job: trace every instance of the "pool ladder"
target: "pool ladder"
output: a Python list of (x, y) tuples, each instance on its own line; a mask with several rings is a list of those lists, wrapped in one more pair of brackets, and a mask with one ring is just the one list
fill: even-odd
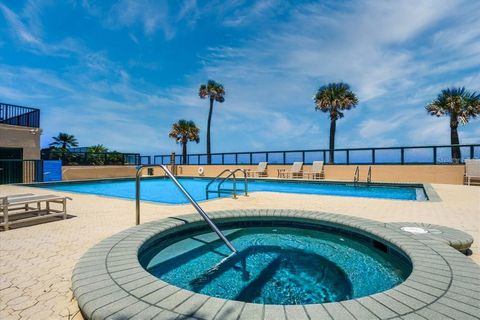
[[(218, 197), (223, 193), (227, 193), (232, 194), (232, 196), (235, 200), (237, 197), (237, 191), (243, 192), (245, 196), (248, 196), (248, 183), (247, 174), (246, 170), (242, 169), (234, 169), (236, 170), (225, 169), (207, 184), (206, 189), (206, 199), (209, 199), (209, 193), (217, 193)], [(237, 171), (243, 173), (244, 189), (242, 190), (237, 190), (237, 179), (236, 175)], [(233, 188), (229, 189), (228, 188), (224, 189), (221, 188), (224, 182), (230, 178), (232, 178), (233, 182)], [(220, 181), (217, 186), (217, 190), (210, 190), (210, 187), (213, 183), (221, 178), (226, 172), (230, 173)]]
[(359, 166), (357, 166), (355, 170), (353, 181), (354, 183), (358, 183), (359, 181)]
[(371, 183), (372, 179), (371, 177), (372, 175), (372, 168), (373, 167), (369, 166), (367, 177), (367, 182), (368, 184)]
[(142, 165), (137, 167), (136, 178), (136, 225), (140, 225), (140, 183), (143, 170), (158, 167), (162, 169), (165, 173), (174, 183), (177, 187), (185, 196), (200, 215), (207, 223), (210, 227), (219, 237), (227, 246), (235, 254), (237, 251), (230, 242), (221, 231), (210, 218), (207, 214), (191, 196), (175, 177), (171, 171), (163, 164), (157, 164), (155, 165)]
[[(355, 170), (353, 181), (354, 183), (358, 183), (360, 179), (360, 173), (359, 166), (357, 166)], [(372, 169), (372, 168), (373, 167), (369, 166), (367, 175), (367, 179), (366, 181), (368, 184), (371, 183)]]

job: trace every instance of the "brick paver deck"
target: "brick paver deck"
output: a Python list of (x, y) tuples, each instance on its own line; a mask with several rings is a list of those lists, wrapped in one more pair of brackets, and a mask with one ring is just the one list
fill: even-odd
[[(134, 225), (134, 201), (55, 191), (55, 194), (71, 196), (74, 200), (69, 205), (69, 213), (73, 218), (8, 231), (0, 233), (0, 319), (81, 319), (77, 303), (71, 291), (71, 277), (74, 265), (87, 250), (100, 241)], [(338, 213), (386, 222), (420, 222), (447, 226), (467, 232), (476, 239), (472, 247), (473, 255), (467, 259), (480, 263), (478, 252), (478, 240), (480, 236), (480, 188), (454, 185), (432, 185), (442, 200), (438, 202), (423, 202), (292, 194), (268, 193), (253, 193), (247, 198), (241, 197), (237, 200), (227, 198), (201, 203), (206, 211), (240, 209), (277, 208), (311, 210)], [(150, 203), (142, 203), (142, 221), (150, 221), (181, 214), (193, 213), (193, 208), (188, 205), (166, 205)], [(43, 194), (51, 194), (52, 190), (13, 186), (0, 186), (0, 194), (30, 193)], [(428, 310), (429, 315), (438, 315), (439, 310)], [(364, 309), (354, 304), (347, 304), (349, 308)], [(235, 303), (231, 303), (223, 308), (234, 307)], [(456, 288), (457, 292), (461, 295), (461, 288)], [(204, 304), (202, 308), (208, 308), (210, 304)], [(446, 303), (451, 303), (450, 298), (446, 298)]]

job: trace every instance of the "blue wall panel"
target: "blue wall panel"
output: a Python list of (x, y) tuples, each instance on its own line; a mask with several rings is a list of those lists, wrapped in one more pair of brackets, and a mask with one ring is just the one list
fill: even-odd
[(62, 161), (60, 160), (44, 160), (43, 163), (43, 180), (44, 182), (57, 181), (61, 181), (62, 179)]

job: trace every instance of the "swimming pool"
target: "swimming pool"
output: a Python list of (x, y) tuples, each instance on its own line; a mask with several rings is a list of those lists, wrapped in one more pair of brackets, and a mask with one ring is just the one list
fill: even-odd
[[(334, 182), (319, 182), (264, 180), (248, 180), (248, 192), (262, 191), (305, 194), (328, 195), (407, 200), (427, 200), (424, 188), (417, 185), (410, 185), (358, 184)], [(84, 182), (73, 182), (51, 183), (33, 186), (57, 190), (131, 199), (135, 199), (135, 181), (131, 179), (121, 179), (119, 180), (100, 180)], [(170, 180), (163, 178), (150, 178), (142, 180), (141, 195), (142, 200), (171, 204), (180, 204), (187, 203), (187, 200)], [(206, 200), (205, 188), (211, 179), (193, 178), (179, 178), (180, 182), (196, 201)], [(221, 188), (232, 188), (231, 183), (227, 182)], [(210, 198), (218, 198), (218, 193), (211, 193)], [(214, 183), (209, 190), (218, 190)], [(237, 183), (238, 188), (243, 188), (243, 183)], [(229, 196), (227, 193), (220, 196)]]

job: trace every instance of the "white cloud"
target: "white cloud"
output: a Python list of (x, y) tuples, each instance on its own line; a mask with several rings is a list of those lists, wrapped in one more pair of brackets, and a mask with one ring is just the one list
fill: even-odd
[[(291, 138), (291, 132), (301, 132), (315, 123), (321, 123), (319, 134), (322, 138), (320, 146), (325, 146), (328, 141), (328, 120), (320, 115), (306, 113), (314, 108), (310, 98), (318, 87), (326, 82), (343, 81), (350, 83), (362, 102), (356, 109), (348, 112), (345, 118), (339, 121), (337, 134), (339, 146), (410, 144), (448, 142), (449, 136), (444, 127), (444, 120), (429, 117), (424, 110), (424, 105), (446, 86), (463, 85), (479, 90), (478, 72), (456, 73), (473, 67), (479, 69), (479, 56), (474, 54), (476, 49), (475, 41), (478, 31), (468, 31), (460, 42), (466, 47), (457, 48), (453, 59), (444, 66), (445, 58), (442, 51), (438, 53), (440, 38), (436, 30), (452, 27), (453, 32), (460, 32), (477, 24), (480, 19), (469, 18), (472, 9), (457, 1), (414, 1), (388, 2), (369, 1), (350, 3), (338, 10), (316, 3), (291, 9), (286, 21), (267, 20), (271, 25), (238, 46), (225, 46), (208, 49), (209, 55), (203, 56), (204, 68), (197, 78), (215, 78), (227, 86), (227, 103), (231, 109), (268, 114), (296, 115), (295, 122), (300, 129), (293, 130), (289, 122), (264, 120), (268, 127), (285, 128), (278, 131), (277, 140), (262, 134), (262, 139), (266, 139), (276, 146)], [(308, 134), (303, 132), (300, 145), (305, 146)], [(357, 120), (369, 118), (357, 126)], [(442, 42), (441, 49), (447, 44)], [(402, 134), (410, 131), (414, 134)]]
[[(108, 11), (108, 18), (105, 22), (109, 28), (116, 29), (125, 27), (132, 28), (139, 24), (143, 29), (145, 36), (153, 37), (159, 31), (163, 32), (164, 38), (169, 41), (174, 38), (176, 34), (178, 26), (189, 25), (194, 25), (200, 13), (199, 13), (196, 0), (185, 0), (181, 2), (170, 2), (163, 0), (122, 0), (112, 6)], [(177, 5), (179, 6), (178, 12), (173, 12), (171, 7)], [(103, 19), (103, 15), (98, 14), (98, 10), (93, 12), (93, 14), (99, 16), (99, 19)], [(133, 41), (137, 42), (137, 38), (130, 35)]]
[[(93, 52), (76, 39), (68, 38), (49, 44), (41, 23), (41, 15), (33, 0), (17, 14), (1, 3), (0, 12), (5, 16), (11, 34), (19, 46), (39, 54), (68, 56), (70, 64), (64, 69), (49, 70), (40, 68), (0, 66), (0, 95), (14, 103), (45, 107), (42, 118), (46, 139), (62, 130), (77, 134), (82, 144), (101, 143), (121, 151), (137, 151), (163, 154), (179, 147), (167, 138), (170, 123), (182, 118), (193, 119), (205, 134), (208, 102), (197, 97), (198, 85), (209, 79), (214, 79), (224, 84), (227, 90), (226, 103), (214, 105), (213, 131), (214, 151), (233, 151), (257, 149), (277, 149), (322, 148), (328, 145), (328, 115), (315, 111), (311, 97), (319, 86), (332, 81), (348, 81), (362, 102), (337, 123), (337, 147), (357, 147), (431, 143), (448, 143), (448, 119), (431, 118), (424, 110), (424, 105), (446, 86), (464, 85), (474, 90), (479, 90), (480, 27), (472, 12), (479, 12), (480, 5), (475, 3), (468, 7), (457, 1), (427, 1), (322, 3), (312, 2), (306, 6), (286, 1), (214, 1), (207, 4), (189, 0), (178, 3), (174, 11), (172, 1), (124, 0), (106, 9), (103, 3), (83, 2), (83, 7), (112, 31), (122, 31), (141, 49), (146, 34), (149, 41), (158, 33), (163, 33), (163, 38), (172, 41), (181, 28), (190, 28), (205, 18), (232, 32), (246, 28), (246, 34), (235, 41), (207, 47), (196, 54), (202, 68), (184, 76), (185, 81), (179, 85), (163, 87), (142, 78), (129, 68), (161, 69), (156, 63), (132, 56), (126, 63), (112, 61), (108, 49)], [(472, 143), (478, 135), (477, 120), (460, 130), (461, 138)], [(200, 145), (192, 145), (190, 151), (204, 152), (204, 139)]]
[(238, 27), (243, 26), (259, 19), (264, 19), (266, 16), (269, 17), (273, 16), (275, 13), (283, 9), (284, 1), (278, 0), (263, 0), (254, 2), (249, 6), (248, 5), (235, 10), (228, 16), (223, 20), (223, 25), (230, 27)]
[(3, 14), (5, 18), (9, 23), (12, 34), (16, 37), (22, 42), (35, 47), (39, 49), (44, 50), (44, 45), (41, 41), (38, 36), (33, 33), (31, 28), (23, 23), (18, 15), (11, 10), (5, 5), (0, 3), (0, 10)]

